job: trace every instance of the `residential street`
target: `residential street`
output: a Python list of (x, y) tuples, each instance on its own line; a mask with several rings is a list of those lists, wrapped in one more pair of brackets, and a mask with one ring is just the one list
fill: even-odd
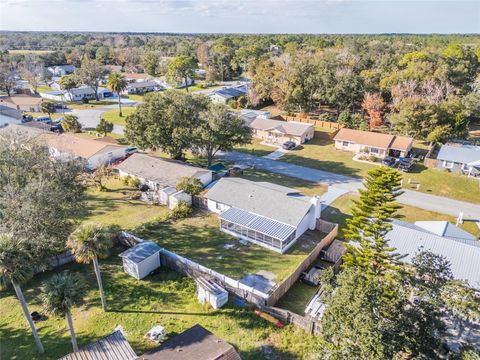
[[(109, 110), (118, 108), (118, 105), (106, 105), (105, 107), (97, 108), (86, 110), (72, 109), (69, 113), (78, 117), (79, 122), (81, 123), (84, 128), (95, 128), (100, 121), (101, 115), (105, 112)], [(113, 133), (120, 134), (124, 134), (124, 127), (119, 125), (114, 124)]]
[[(297, 165), (280, 161), (277, 161), (262, 157), (258, 157), (234, 151), (235, 152), (222, 153), (217, 157), (227, 160), (265, 170), (318, 183), (326, 183), (334, 188), (346, 190), (352, 192), (356, 192), (362, 185), (361, 179), (351, 177)], [(457, 217), (462, 210), (464, 214), (464, 219), (475, 220), (480, 220), (480, 205), (451, 199), (410, 190), (405, 190), (405, 193), (398, 198), (398, 202), (407, 205), (413, 206), (427, 210)]]

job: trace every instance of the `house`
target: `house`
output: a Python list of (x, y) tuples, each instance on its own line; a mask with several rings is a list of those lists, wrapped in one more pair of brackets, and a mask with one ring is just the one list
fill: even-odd
[(196, 178), (205, 186), (212, 182), (212, 171), (192, 166), (181, 162), (163, 159), (145, 154), (135, 153), (117, 166), (120, 177), (130, 176), (139, 179), (141, 183), (147, 185), (149, 189), (148, 196), (150, 201), (174, 207), (181, 201), (191, 203), (191, 197), (183, 192), (178, 192), (176, 189), (177, 182), (183, 177)]
[(54, 76), (59, 76), (59, 77), (67, 75), (72, 74), (75, 72), (75, 66), (66, 64), (64, 65), (60, 65), (56, 66), (48, 67), (48, 71)]
[(123, 68), (123, 66), (119, 65), (105, 65), (104, 68), (109, 72), (122, 72)]
[(151, 80), (153, 77), (151, 75), (144, 73), (124, 73), (122, 74), (127, 82), (131, 82), (144, 81)]
[(226, 87), (222, 89), (218, 90), (214, 90), (209, 96), (213, 103), (217, 103), (228, 104), (231, 100), (236, 100), (242, 96), (246, 95), (248, 91), (248, 85), (242, 83), (242, 85), (230, 87)]
[(446, 258), (450, 263), (452, 273), (455, 279), (467, 281), (470, 286), (476, 290), (480, 290), (480, 270), (479, 266), (480, 252), (480, 241), (470, 234), (452, 224), (444, 224), (447, 222), (426, 221), (419, 221), (414, 224), (393, 219), (392, 228), (385, 236), (390, 246), (396, 249), (394, 252), (407, 255), (400, 260), (409, 264), (418, 252), (423, 251), (428, 251)]
[(40, 112), (41, 110), (40, 106), (42, 101), (42, 97), (38, 96), (34, 96), (23, 94), (2, 98), (0, 100), (0, 105), (2, 105), (14, 109), (22, 111), (31, 112)]
[(141, 356), (141, 360), (241, 360), (240, 356), (233, 346), (214, 335), (209, 331), (197, 324), (178, 335), (174, 336), (158, 347), (151, 350), (145, 353)]
[(124, 271), (138, 280), (142, 279), (161, 266), (160, 257), (160, 252), (162, 248), (158, 245), (150, 241), (145, 241), (137, 244), (131, 248), (119, 254), (122, 259)]
[(105, 337), (80, 349), (76, 352), (71, 353), (59, 359), (60, 360), (90, 360), (94, 359), (113, 360), (134, 360), (138, 358), (134, 351), (120, 330), (117, 330)]
[(40, 95), (42, 98), (54, 101), (61, 102), (65, 102), (70, 100), (70, 96), (67, 100), (67, 92), (63, 90), (55, 90), (47, 92), (41, 93), (40, 94)]
[(268, 143), (275, 145), (280, 145), (287, 141), (291, 141), (298, 145), (306, 142), (314, 137), (314, 126), (311, 124), (303, 123), (292, 121), (284, 121), (265, 118), (257, 117), (248, 125), (252, 128), (253, 137), (261, 139)]
[(128, 84), (126, 92), (129, 94), (143, 94), (148, 92), (159, 91), (163, 89), (164, 88), (155, 81), (151, 80), (146, 80), (148, 81), (142, 81), (132, 82)]
[(219, 214), (220, 226), (221, 231), (280, 253), (286, 252), (307, 229), (314, 230), (320, 216), (321, 206), (319, 197), (315, 196), (311, 198), (301, 195), (297, 190), (267, 182), (256, 182), (240, 178), (222, 178), (209, 189), (205, 196), (207, 200), (207, 207), (211, 211)]
[(124, 159), (127, 154), (127, 147), (78, 136), (72, 134), (66, 133), (61, 135), (55, 134), (44, 134), (38, 137), (37, 141), (46, 145), (49, 149), (51, 156), (57, 159), (64, 161), (75, 159), (82, 159), (86, 161), (85, 169), (90, 170), (94, 170), (100, 166), (113, 164)]
[(399, 157), (406, 157), (413, 146), (413, 139), (409, 137), (386, 134), (343, 128), (334, 136), (335, 146), (336, 150), (342, 150), (354, 152), (355, 154), (366, 153), (381, 158), (388, 156)]
[[(77, 88), (72, 89), (65, 93), (65, 98), (66, 96), (67, 101), (74, 101), (72, 102), (87, 100), (96, 100), (94, 89), (88, 86), (82, 86)], [(98, 92), (98, 98), (101, 99), (112, 97), (113, 93), (107, 89), (102, 87), (98, 87), (97, 94)]]
[(49, 130), (47, 130), (35, 127), (29, 126), (26, 124), (18, 124), (12, 123), (5, 127), (0, 126), (0, 134), (18, 134), (23, 137), (26, 141), (34, 139), (41, 135), (49, 132)]
[(437, 169), (445, 170), (446, 169), (452, 172), (463, 174), (470, 176), (480, 176), (480, 146), (450, 143), (442, 146), (437, 156)]
[(197, 286), (197, 298), (199, 303), (203, 304), (207, 303), (211, 305), (215, 309), (220, 308), (228, 302), (228, 291), (223, 288), (219, 285), (211, 280), (206, 279), (202, 278), (196, 278)]
[(262, 118), (267, 119), (271, 118), (271, 113), (267, 111), (256, 110), (248, 109), (242, 109), (240, 112), (240, 117), (244, 120), (246, 124), (250, 125), (252, 121), (256, 119), (257, 118)]

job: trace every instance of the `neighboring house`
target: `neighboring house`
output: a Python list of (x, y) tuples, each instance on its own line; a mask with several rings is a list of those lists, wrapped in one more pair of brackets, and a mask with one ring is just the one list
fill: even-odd
[(126, 91), (126, 93), (131, 94), (143, 94), (148, 92), (159, 91), (163, 89), (163, 86), (159, 85), (156, 81), (150, 80), (146, 80), (148, 81), (142, 81), (132, 82), (128, 84)]
[(18, 120), (22, 118), (22, 111), (20, 110), (15, 109), (6, 105), (4, 105), (0, 104), (0, 116), (5, 117), (12, 118)]
[(154, 242), (148, 241), (143, 241), (123, 252), (118, 255), (122, 258), (124, 271), (138, 280), (143, 279), (153, 271), (160, 267), (160, 252), (162, 248)]
[(470, 176), (480, 176), (480, 146), (450, 143), (442, 146), (437, 156), (437, 169), (447, 169), (453, 172), (463, 174)]
[(145, 73), (124, 73), (122, 74), (127, 82), (131, 82), (144, 81), (151, 80), (153, 77)]
[(249, 125), (252, 129), (253, 133), (253, 137), (261, 139), (268, 143), (280, 145), (287, 141), (295, 142), (298, 145), (306, 142), (314, 137), (314, 126), (311, 124), (303, 123), (292, 121), (285, 121), (269, 119), (268, 118), (256, 117)]
[(191, 197), (183, 192), (176, 190), (176, 185), (182, 177), (195, 178), (199, 179), (204, 186), (212, 182), (212, 171), (205, 169), (196, 167), (177, 161), (163, 159), (145, 154), (135, 153), (116, 167), (121, 177), (130, 176), (139, 179), (141, 183), (147, 185), (150, 190), (146, 194), (146, 200), (170, 206), (172, 208), (176, 206), (180, 201), (191, 202)]
[[(55, 101), (63, 102), (66, 101), (77, 102), (85, 100), (96, 100), (94, 89), (88, 86), (81, 86), (81, 87), (70, 89), (69, 91), (63, 90), (56, 90), (39, 94), (44, 98)], [(109, 98), (114, 95), (111, 91), (102, 87), (98, 87), (98, 96), (100, 100), (105, 98)]]
[(240, 356), (233, 346), (214, 335), (209, 331), (198, 324), (169, 339), (164, 343), (158, 347), (151, 350), (143, 354), (140, 358), (143, 360), (241, 360)]
[(121, 65), (105, 65), (104, 68), (110, 72), (122, 72), (123, 68)]
[(387, 156), (400, 157), (406, 157), (411, 149), (413, 144), (413, 139), (409, 137), (386, 134), (342, 128), (334, 137), (336, 149), (350, 151), (356, 154), (363, 153), (373, 155), (379, 158), (383, 158)]
[(248, 86), (245, 84), (237, 86), (231, 87), (226, 87), (222, 89), (218, 90), (214, 90), (209, 96), (213, 103), (217, 103), (228, 104), (231, 100), (236, 100), (242, 96), (246, 95), (248, 91)]
[(251, 122), (257, 118), (262, 118), (267, 119), (271, 118), (271, 113), (267, 111), (256, 110), (248, 109), (242, 109), (240, 112), (240, 116), (249, 126)]
[(110, 360), (132, 360), (139, 359), (130, 345), (120, 330), (117, 330), (105, 337), (80, 349), (76, 352), (71, 353), (59, 359), (60, 360), (91, 360), (95, 359)]
[(48, 146), (51, 156), (57, 159), (65, 161), (76, 159), (82, 159), (86, 161), (85, 169), (90, 170), (94, 170), (100, 166), (107, 165), (112, 165), (124, 159), (127, 155), (127, 147), (78, 136), (72, 134), (66, 133), (61, 135), (53, 134), (44, 134), (39, 137), (38, 141)]
[(29, 126), (26, 124), (14, 124), (12, 123), (7, 126), (3, 127), (0, 126), (0, 133), (4, 133), (19, 134), (27, 140), (31, 140), (36, 138), (43, 134), (48, 133), (49, 133), (49, 130), (46, 130), (35, 127)]
[(70, 97), (67, 98), (67, 94), (66, 91), (60, 90), (54, 90), (52, 91), (39, 93), (41, 97), (49, 100), (61, 102), (70, 101)]
[(162, 88), (167, 89), (180, 88), (184, 88), (188, 82), (188, 86), (189, 86), (193, 85), (194, 81), (193, 79), (189, 78), (187, 78), (187, 82), (186, 82), (183, 80), (181, 84), (176, 84), (172, 85), (172, 84), (167, 82), (165, 76), (161, 76), (163, 77), (156, 78), (155, 80)]
[(67, 65), (63, 65), (48, 67), (48, 71), (54, 76), (59, 76), (59, 77), (67, 75), (72, 74), (75, 72), (75, 66), (66, 64)]
[(222, 178), (210, 188), (206, 194), (208, 210), (219, 214), (220, 226), (221, 230), (236, 237), (241, 238), (282, 254), (289, 249), (303, 233), (309, 229), (314, 230), (320, 216), (321, 206), (319, 198), (315, 196), (311, 198), (301, 195), (297, 190), (267, 182), (256, 182), (240, 178)]
[(480, 290), (480, 273), (479, 269), (480, 249), (480, 241), (470, 234), (452, 224), (446, 224), (442, 221), (419, 221), (414, 224), (397, 220), (392, 221), (392, 229), (387, 233), (386, 238), (390, 246), (396, 249), (395, 252), (406, 256), (400, 260), (409, 264), (417, 253), (423, 251), (429, 251), (445, 258), (449, 261), (454, 278), (460, 280), (466, 280), (472, 288)]
[(10, 108), (22, 111), (31, 112), (40, 112), (41, 110), (40, 105), (42, 101), (42, 97), (38, 96), (34, 96), (21, 94), (22, 95), (18, 95), (2, 98), (0, 100), (0, 104)]

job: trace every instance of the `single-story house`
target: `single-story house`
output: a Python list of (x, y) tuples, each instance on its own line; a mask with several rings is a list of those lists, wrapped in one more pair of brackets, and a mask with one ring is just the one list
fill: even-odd
[[(82, 101), (83, 99), (92, 100), (96, 100), (94, 89), (88, 86), (83, 86), (76, 88), (72, 89), (65, 93), (65, 98), (66, 96), (67, 101)], [(99, 99), (109, 98), (113, 96), (113, 93), (109, 90), (100, 86), (97, 91)]]
[(75, 72), (75, 66), (67, 64), (63, 65), (60, 65), (56, 66), (48, 67), (48, 71), (54, 76), (63, 76), (67, 75), (72, 74)]
[(413, 146), (413, 138), (404, 136), (400, 136), (373, 132), (342, 128), (334, 137), (336, 149), (350, 151), (358, 154), (363, 152), (381, 158), (388, 156), (401, 157), (406, 157)]
[(40, 112), (41, 110), (40, 106), (43, 99), (39, 96), (34, 96), (23, 94), (2, 98), (0, 100), (0, 105), (3, 105), (13, 109), (29, 112)]
[(151, 80), (146, 80), (148, 81), (142, 81), (132, 82), (128, 84), (126, 91), (126, 93), (131, 94), (143, 94), (148, 92), (159, 91), (163, 89), (164, 88), (155, 81)]
[(145, 241), (139, 243), (118, 255), (122, 258), (124, 271), (138, 280), (142, 279), (161, 266), (160, 255), (161, 247), (155, 243), (150, 241)]
[(178, 182), (182, 177), (197, 178), (205, 186), (212, 182), (212, 171), (205, 169), (192, 166), (182, 162), (163, 159), (145, 154), (135, 153), (117, 166), (120, 176), (124, 177), (128, 176), (138, 178), (142, 184), (146, 185), (150, 188), (149, 197), (150, 201), (174, 207), (181, 201), (191, 203), (191, 197), (183, 192), (175, 190)]
[(147, 81), (153, 78), (151, 75), (144, 73), (124, 73), (122, 74), (127, 82)]
[(299, 145), (306, 142), (314, 137), (314, 126), (311, 124), (303, 123), (292, 121), (284, 121), (265, 118), (257, 117), (248, 125), (252, 128), (253, 137), (262, 139), (266, 142), (276, 145), (280, 145), (287, 141), (291, 141)]
[(85, 169), (89, 170), (94, 170), (100, 166), (107, 165), (112, 165), (119, 161), (124, 160), (127, 154), (126, 146), (117, 145), (74, 135), (74, 134), (65, 133), (60, 135), (56, 134), (45, 134), (38, 137), (37, 141), (48, 146), (51, 156), (57, 159), (66, 161), (74, 159), (82, 159), (86, 161)]
[(450, 263), (452, 273), (455, 279), (467, 281), (470, 286), (476, 290), (480, 290), (480, 273), (479, 269), (480, 249), (480, 241), (471, 234), (451, 224), (446, 225), (443, 221), (438, 222), (432, 221), (419, 221), (413, 224), (395, 219), (392, 223), (392, 228), (385, 236), (390, 246), (396, 249), (395, 252), (406, 256), (400, 260), (409, 264), (417, 253), (423, 251), (428, 251), (446, 258)]
[(254, 120), (257, 118), (262, 118), (267, 119), (271, 118), (271, 113), (267, 111), (256, 110), (248, 109), (242, 109), (240, 112), (240, 116), (248, 125)]
[(450, 143), (442, 146), (437, 156), (437, 169), (448, 169), (448, 170), (456, 173), (465, 174), (469, 176), (480, 176), (480, 146)]
[(60, 360), (90, 360), (94, 359), (117, 360), (134, 360), (138, 359), (137, 355), (120, 330), (116, 330), (107, 336), (80, 349), (76, 352), (71, 353), (59, 359)]
[(141, 356), (141, 360), (241, 360), (240, 356), (233, 346), (221, 339), (217, 337), (197, 323), (192, 327), (181, 333), (169, 339), (164, 343), (158, 347), (151, 350), (145, 353)]
[(215, 103), (219, 103), (226, 104), (233, 100), (236, 100), (242, 96), (246, 95), (248, 91), (248, 85), (242, 83), (242, 85), (230, 87), (226, 87), (222, 89), (212, 91), (209, 95), (210, 99)]
[(280, 253), (286, 252), (305, 231), (316, 229), (317, 221), (320, 217), (321, 206), (319, 197), (315, 196), (311, 198), (301, 195), (297, 190), (267, 182), (256, 182), (240, 178), (222, 178), (210, 188), (206, 194), (208, 210), (219, 214), (220, 226), (221, 231)]
[(54, 90), (48, 92), (40, 93), (40, 97), (50, 100), (60, 102), (65, 102), (70, 100), (70, 97), (67, 98), (67, 92), (63, 90)]
[(3, 127), (0, 126), (0, 134), (4, 134), (8, 133), (13, 134), (19, 134), (26, 140), (32, 140), (49, 131), (35, 127), (27, 126), (31, 124), (20, 124), (12, 123), (7, 126)]
[(112, 72), (122, 72), (123, 68), (123, 66), (119, 65), (105, 65), (104, 67), (107, 71)]

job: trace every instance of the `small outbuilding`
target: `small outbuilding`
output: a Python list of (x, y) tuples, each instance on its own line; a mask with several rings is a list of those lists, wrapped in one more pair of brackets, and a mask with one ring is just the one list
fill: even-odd
[(212, 281), (201, 278), (197, 278), (197, 298), (199, 303), (203, 304), (208, 303), (215, 309), (220, 308), (228, 302), (228, 292), (223, 288), (217, 284)]
[(142, 279), (153, 271), (161, 266), (160, 259), (160, 252), (162, 248), (156, 243), (148, 241), (144, 241), (123, 252), (119, 255), (123, 260), (123, 265), (124, 271), (138, 280)]
[(168, 205), (171, 210), (175, 209), (182, 202), (187, 204), (190, 205), (192, 204), (192, 196), (188, 194), (183, 191), (178, 191), (173, 194), (169, 196), (169, 201)]
[(159, 203), (163, 205), (168, 205), (169, 203), (169, 197), (178, 191), (173, 187), (169, 186), (164, 188), (159, 191)]

